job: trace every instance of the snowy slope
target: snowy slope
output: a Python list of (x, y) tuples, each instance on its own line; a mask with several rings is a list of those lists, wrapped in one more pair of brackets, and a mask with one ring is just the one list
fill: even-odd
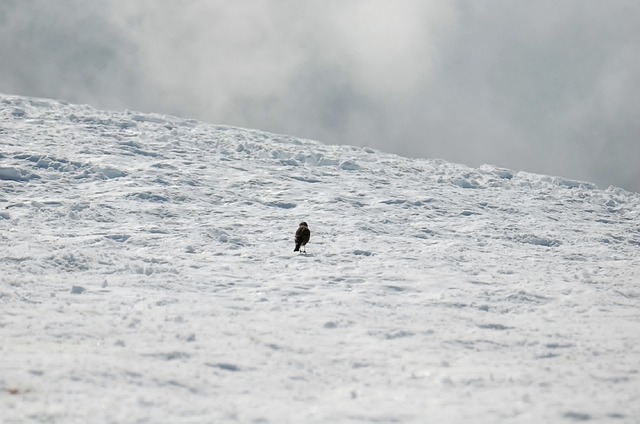
[[(636, 422), (640, 413), (640, 195), (613, 188), (602, 190), (591, 184), (485, 166), (474, 169), (441, 161), (408, 159), (368, 149), (342, 146), (152, 114), (109, 112), (55, 101), (0, 95), (0, 422), (237, 422), (242, 423), (325, 422)], [(308, 221), (312, 234), (307, 255), (293, 254), (293, 234), (300, 220)]]

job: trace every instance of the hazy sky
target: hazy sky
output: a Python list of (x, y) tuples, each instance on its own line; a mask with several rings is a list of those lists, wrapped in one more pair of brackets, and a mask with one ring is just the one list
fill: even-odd
[(221, 124), (241, 126), (320, 140), (326, 143), (368, 146), (410, 157), (438, 158), (474, 166), (486, 164), (594, 182), (603, 188), (613, 185), (640, 192), (640, 1), (631, 0), (213, 0), (0, 0), (0, 93), (57, 98), (107, 109), (166, 113)]

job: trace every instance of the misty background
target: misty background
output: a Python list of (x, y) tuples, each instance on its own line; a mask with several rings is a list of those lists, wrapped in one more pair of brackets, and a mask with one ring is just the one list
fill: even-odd
[(484, 163), (520, 170), (594, 182), (603, 188), (613, 185), (640, 193), (640, 3), (636, 0), (466, 0), (242, 0), (0, 0), (0, 93), (53, 98), (107, 109), (155, 112), (314, 139), (327, 143), (368, 146), (410, 157), (439, 158), (476, 167)]

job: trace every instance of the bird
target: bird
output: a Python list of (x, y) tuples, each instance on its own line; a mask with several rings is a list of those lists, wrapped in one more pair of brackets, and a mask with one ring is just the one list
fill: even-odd
[(295, 247), (294, 252), (298, 252), (302, 248), (304, 253), (306, 253), (305, 245), (309, 242), (310, 236), (310, 231), (306, 222), (301, 222), (295, 234)]

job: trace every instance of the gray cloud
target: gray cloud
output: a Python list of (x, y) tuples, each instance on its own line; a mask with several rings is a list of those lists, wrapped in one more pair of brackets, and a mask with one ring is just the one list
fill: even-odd
[(477, 166), (483, 163), (591, 181), (605, 187), (611, 184), (640, 192), (639, 92), (640, 2), (620, 0), (601, 2), (538, 0), (475, 0), (471, 2), (427, 0), (325, 0), (321, 1), (267, 0), (232, 2), (221, 0), (95, 0), (4, 0), (0, 5), (0, 92), (58, 98), (105, 108), (153, 111), (317, 139), (330, 143), (365, 145), (413, 157), (436, 157)]

